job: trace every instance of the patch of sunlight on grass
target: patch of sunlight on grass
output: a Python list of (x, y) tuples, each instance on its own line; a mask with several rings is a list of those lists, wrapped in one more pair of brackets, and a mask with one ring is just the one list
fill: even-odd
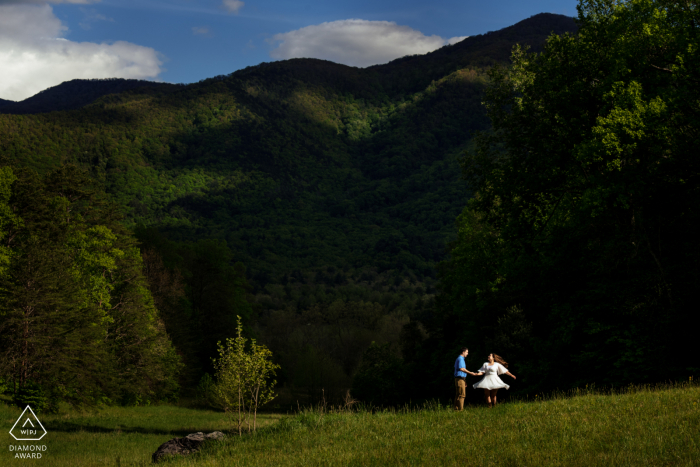
[[(198, 467), (263, 466), (455, 465), (494, 466), (591, 466), (696, 465), (700, 454), (700, 388), (692, 383), (672, 387), (634, 388), (608, 393), (587, 390), (507, 403), (490, 410), (484, 407), (471, 407), (459, 413), (433, 403), (418, 410), (361, 410), (350, 412), (309, 409), (293, 416), (261, 414), (261, 429), (255, 434), (229, 436), (224, 442), (209, 442), (202, 451), (187, 457), (167, 459), (165, 465)], [(197, 431), (225, 430), (230, 427), (223, 413), (165, 405), (147, 407), (112, 407), (93, 412), (68, 411), (58, 415), (38, 414), (49, 434), (40, 442), (48, 447), (42, 459), (37, 461), (15, 460), (9, 450), (10, 444), (20, 444), (7, 435), (0, 438), (0, 464), (11, 466), (31, 463), (53, 467), (114, 466), (150, 466), (151, 455), (160, 444), (174, 437)], [(0, 419), (7, 432), (21, 412), (18, 408), (0, 405)]]
[(470, 408), (458, 414), (446, 407), (434, 407), (416, 411), (359, 412), (340, 414), (307, 411), (268, 427), (255, 435), (230, 438), (224, 442), (209, 445), (201, 452), (190, 457), (172, 459), (167, 465), (199, 466), (396, 465), (511, 465), (515, 466), (666, 465), (695, 465), (700, 457), (700, 386), (680, 385), (672, 388), (629, 388), (623, 392), (603, 394), (592, 391), (553, 395), (542, 400), (507, 403), (490, 410), (484, 407)]

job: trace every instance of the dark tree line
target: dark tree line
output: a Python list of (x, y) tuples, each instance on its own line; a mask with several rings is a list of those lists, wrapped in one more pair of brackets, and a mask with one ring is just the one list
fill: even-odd
[(463, 162), (464, 176), (476, 193), (456, 222), (459, 235), (440, 271), (441, 288), (431, 337), (438, 343), (468, 342), (481, 354), (496, 351), (516, 363), (519, 391), (530, 392), (588, 384), (612, 385), (686, 379), (700, 370), (693, 341), (700, 268), (698, 201), (700, 193), (700, 167), (697, 156), (700, 128), (697, 81), (700, 76), (700, 62), (697, 56), (699, 11), (688, 2), (582, 1), (579, 7), (579, 33), (551, 37), (541, 55), (515, 49), (511, 68), (493, 68), (485, 100), (494, 130), (481, 134)]
[(0, 254), (0, 377), (18, 404), (31, 395), (38, 409), (56, 409), (59, 402), (64, 401), (77, 405), (102, 403), (106, 401), (136, 403), (175, 397), (178, 391), (177, 376), (181, 363), (165, 331), (142, 272), (142, 262), (136, 240), (123, 226), (120, 210), (105, 198), (85, 172), (72, 166), (63, 167), (41, 176), (29, 169), (15, 169), (3, 165), (0, 174), (0, 239), (3, 245)]
[(468, 368), (477, 368), (491, 351), (506, 357), (518, 378), (510, 392), (522, 394), (594, 384), (608, 386), (686, 379), (700, 372), (694, 340), (700, 266), (698, 202), (700, 198), (700, 167), (697, 156), (700, 133), (698, 34), (699, 12), (694, 2), (590, 0), (579, 3), (578, 34), (552, 35), (541, 54), (515, 48), (511, 66), (491, 69), (485, 102), (493, 130), (480, 134), (463, 161), (463, 176), (475, 194), (456, 221), (458, 237), (451, 245), (449, 259), (440, 264), (438, 293), (434, 310), (422, 319), (430, 335), (412, 340), (416, 348), (399, 355), (380, 345), (370, 349), (355, 381), (359, 394), (383, 404), (451, 395), (450, 367), (461, 345), (469, 346)]
[(180, 383), (189, 390), (193, 389), (204, 374), (213, 372), (212, 359), (217, 357), (217, 344), (236, 334), (237, 316), (242, 316), (248, 333), (254, 313), (250, 291), (245, 275), (245, 267), (239, 262), (234, 262), (232, 252), (223, 241), (201, 240), (197, 242), (171, 242), (154, 229), (139, 228), (136, 233), (141, 242), (144, 269), (155, 303), (163, 318), (167, 332), (181, 356), (185, 366), (180, 376)]

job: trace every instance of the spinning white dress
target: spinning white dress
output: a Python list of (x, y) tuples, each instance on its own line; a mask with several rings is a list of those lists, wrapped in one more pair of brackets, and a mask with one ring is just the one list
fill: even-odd
[(509, 390), (509, 385), (506, 384), (497, 376), (509, 372), (504, 366), (499, 363), (495, 362), (492, 366), (485, 362), (479, 371), (484, 373), (484, 378), (472, 386), (476, 389), (488, 389), (490, 390), (504, 388)]

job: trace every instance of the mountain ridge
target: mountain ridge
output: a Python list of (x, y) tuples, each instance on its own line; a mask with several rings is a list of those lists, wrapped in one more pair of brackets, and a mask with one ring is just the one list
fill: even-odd
[[(349, 66), (326, 60), (307, 58), (300, 58), (263, 63), (235, 71), (227, 75), (203, 79), (198, 83), (252, 74), (264, 69), (280, 67), (284, 70), (299, 72), (297, 64), (318, 70), (317, 64), (323, 63), (323, 68), (335, 65), (338, 71), (367, 79), (372, 79), (389, 91), (401, 83), (394, 92), (417, 92), (432, 81), (466, 66), (486, 67), (508, 61), (514, 37), (529, 44), (534, 52), (542, 49), (542, 37), (550, 33), (559, 34), (576, 30), (575, 20), (570, 17), (549, 13), (540, 13), (503, 29), (469, 37), (455, 44), (445, 46), (423, 55), (411, 55), (395, 59), (387, 63), (362, 68)], [(199, 83), (177, 84), (120, 78), (100, 79), (74, 79), (46, 89), (28, 98), (17, 102), (0, 98), (0, 113), (11, 114), (31, 114), (76, 109), (86, 106), (107, 95), (136, 90), (174, 90)], [(318, 77), (303, 72), (300, 77), (311, 83)], [(424, 76), (420, 79), (410, 76), (416, 74), (416, 70), (420, 70)], [(489, 50), (485, 58), (484, 50)], [(407, 74), (407, 68), (412, 72)]]
[[(255, 292), (268, 297), (267, 285), (288, 283), (294, 277), (312, 288), (298, 306), (360, 293), (364, 300), (381, 300), (372, 290), (381, 281), (407, 270), (415, 286), (430, 291), (436, 263), (444, 257), (446, 243), (453, 234), (453, 223), (470, 194), (461, 180), (458, 161), (473, 132), (489, 128), (481, 102), (488, 64), (500, 63), (522, 34), (536, 48), (554, 30), (576, 27), (572, 18), (546, 14), (530, 18), (503, 30), (471, 38), (424, 56), (402, 58), (383, 65), (362, 69), (316, 59), (296, 59), (262, 64), (184, 86), (162, 84), (103, 95), (80, 109), (22, 116), (0, 115), (0, 152), (7, 161), (45, 171), (60, 164), (75, 163), (87, 168), (125, 210), (128, 226), (154, 226), (174, 241), (220, 238), (235, 252), (234, 259), (245, 263)], [(338, 284), (357, 284), (367, 273), (372, 280), (351, 293), (313, 278), (328, 268), (343, 272)], [(281, 300), (271, 298), (271, 307), (283, 306)]]
[(172, 84), (133, 79), (113, 78), (103, 79), (75, 79), (47, 88), (32, 96), (21, 101), (15, 101), (0, 99), (0, 113), (13, 114), (31, 114), (55, 111), (74, 110), (90, 104), (104, 95), (124, 92), (141, 88), (161, 88), (165, 89), (178, 86)]

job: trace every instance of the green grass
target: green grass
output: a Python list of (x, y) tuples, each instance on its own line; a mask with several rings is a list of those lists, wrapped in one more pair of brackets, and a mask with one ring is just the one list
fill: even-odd
[(458, 414), (447, 408), (433, 407), (418, 411), (336, 414), (304, 413), (287, 419), (255, 435), (211, 445), (204, 451), (191, 457), (173, 460), (172, 464), (180, 466), (366, 466), (381, 465), (394, 466), (415, 465), (438, 466), (591, 466), (700, 465), (700, 387), (687, 385), (663, 389), (638, 388), (615, 394), (558, 395), (543, 401), (513, 402), (493, 408), (475, 407)]
[[(0, 466), (9, 466), (30, 464), (48, 467), (134, 465), (150, 465), (151, 456), (160, 444), (173, 438), (200, 431), (206, 432), (227, 430), (229, 425), (227, 420), (221, 412), (171, 406), (127, 407), (111, 407), (92, 412), (67, 411), (59, 415), (37, 414), (48, 434), (39, 442), (17, 442), (8, 433), (22, 411), (0, 403), (0, 425), (2, 429), (0, 436)], [(9, 445), (36, 444), (46, 445), (47, 449), (42, 458), (36, 460), (14, 459), (14, 454), (9, 452)], [(264, 414), (258, 418), (263, 426), (279, 420), (283, 415)]]
[[(263, 427), (256, 435), (230, 436), (225, 442), (210, 442), (201, 453), (184, 458), (172, 458), (165, 465), (182, 466), (353, 466), (357, 465), (566, 466), (611, 465), (615, 466), (700, 465), (700, 387), (691, 384), (660, 388), (635, 388), (614, 394), (589, 391), (556, 395), (543, 400), (511, 402), (490, 410), (484, 407), (471, 407), (459, 414), (439, 405), (416, 410), (341, 413), (308, 411), (292, 416), (263, 414)], [(39, 416), (49, 433), (42, 442), (49, 447), (41, 460), (14, 460), (8, 450), (8, 434), (0, 436), (0, 465), (90, 466), (119, 465), (149, 465), (152, 453), (163, 441), (192, 432), (221, 430), (228, 427), (221, 413), (170, 406), (107, 408), (95, 413), (72, 413)], [(21, 411), (0, 405), (0, 419), (8, 431)]]

